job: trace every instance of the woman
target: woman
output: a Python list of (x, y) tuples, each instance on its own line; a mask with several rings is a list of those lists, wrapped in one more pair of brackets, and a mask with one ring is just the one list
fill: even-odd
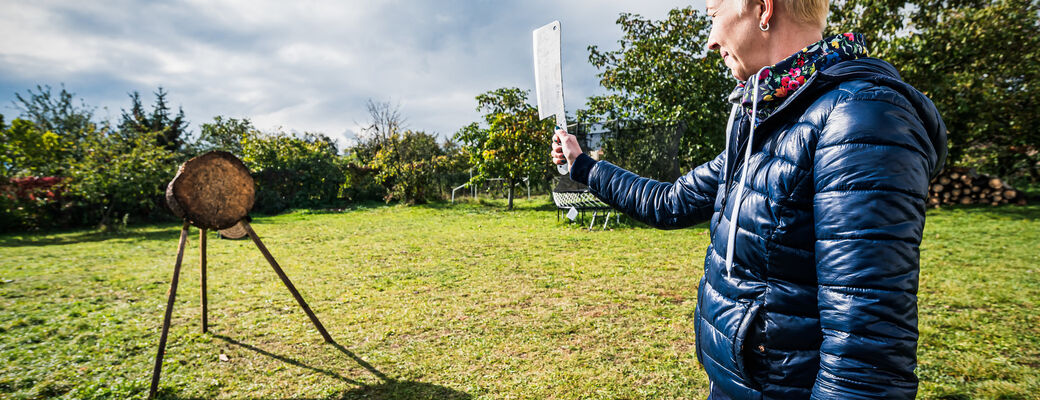
[(822, 38), (828, 5), (826, 0), (707, 0), (707, 11), (713, 22), (708, 48), (718, 51), (738, 82), (726, 135), (726, 151), (670, 184), (636, 176), (605, 161), (597, 162), (582, 153), (574, 137), (561, 130), (555, 133), (552, 155), (556, 163), (570, 162), (572, 179), (587, 184), (599, 198), (639, 220), (663, 229), (683, 228), (710, 219), (711, 241), (705, 260), (694, 321), (697, 355), (711, 382), (709, 399), (914, 399), (917, 390), (916, 361), (919, 254), (929, 179), (942, 167), (946, 153), (945, 127), (932, 102), (901, 80), (895, 69), (884, 61), (868, 58), (863, 37), (850, 33)]

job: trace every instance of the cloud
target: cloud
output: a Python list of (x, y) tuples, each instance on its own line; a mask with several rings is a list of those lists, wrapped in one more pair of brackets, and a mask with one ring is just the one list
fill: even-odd
[(556, 18), (564, 27), (564, 75), (568, 110), (582, 106), (586, 97), (600, 92), (593, 68), (588, 63), (586, 45), (614, 48), (621, 31), (614, 23), (619, 12), (633, 12), (661, 19), (669, 9), (695, 3), (663, 0), (646, 1), (606, 0), (505, 2), (488, 0), (356, 1), (196, 1), (158, 2), (129, 0), (86, 2), (0, 0), (5, 11), (0, 18), (0, 108), (10, 118), (18, 112), (10, 106), (15, 94), (41, 84), (64, 85), (92, 105), (108, 108), (98, 116), (118, 117), (120, 109), (129, 106), (128, 92), (149, 93), (164, 86), (173, 105), (180, 105), (195, 126), (220, 115), (250, 118), (259, 128), (322, 132), (342, 140), (367, 119), (365, 102), (370, 99), (398, 102), (411, 127), (450, 137), (457, 129), (479, 118), (473, 97), (488, 90), (511, 85), (533, 91), (530, 31)]

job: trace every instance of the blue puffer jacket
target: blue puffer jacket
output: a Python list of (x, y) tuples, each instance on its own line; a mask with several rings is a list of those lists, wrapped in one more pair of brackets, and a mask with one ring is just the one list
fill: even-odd
[[(901, 80), (892, 65), (874, 58), (841, 62), (810, 77), (804, 87), (758, 125), (748, 151), (749, 119), (746, 112), (731, 122), (727, 151), (670, 184), (639, 177), (614, 165), (582, 155), (572, 166), (572, 179), (587, 184), (596, 196), (636, 219), (662, 229), (683, 228), (710, 219), (711, 236), (699, 288), (695, 323), (697, 355), (715, 389), (735, 399), (914, 399), (916, 391), (917, 300), (919, 257), (929, 179), (941, 168), (946, 156), (946, 129), (931, 101)], [(727, 271), (727, 245), (731, 229), (734, 234), (731, 270)], [(741, 203), (735, 225), (731, 220), (734, 204)], [(748, 173), (741, 195), (737, 189), (743, 173)]]

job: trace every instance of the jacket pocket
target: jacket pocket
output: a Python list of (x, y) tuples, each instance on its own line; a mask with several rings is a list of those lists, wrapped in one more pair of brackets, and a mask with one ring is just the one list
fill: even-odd
[(732, 354), (736, 368), (736, 372), (746, 384), (751, 385), (752, 379), (745, 366), (744, 347), (746, 343), (747, 336), (751, 330), (753, 323), (758, 315), (762, 305), (760, 301), (752, 302), (740, 302), (746, 308), (743, 316), (738, 326), (733, 342)]

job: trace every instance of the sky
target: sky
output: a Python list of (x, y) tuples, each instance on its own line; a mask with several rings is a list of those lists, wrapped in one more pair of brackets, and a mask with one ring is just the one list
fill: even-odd
[(268, 131), (321, 132), (348, 145), (359, 128), (369, 120), (365, 104), (369, 99), (397, 104), (409, 127), (448, 138), (463, 126), (480, 120), (474, 96), (503, 86), (531, 90), (530, 103), (535, 104), (531, 31), (554, 20), (561, 20), (565, 101), (568, 113), (584, 105), (586, 97), (604, 93), (596, 77), (597, 70), (588, 62), (588, 44), (613, 51), (622, 33), (615, 20), (624, 11), (659, 20), (671, 9), (690, 5), (703, 9), (704, 1), (650, 0), (493, 0), (239, 1), (209, 0), (159, 1), (131, 0), (70, 1), (41, 0), (0, 0), (0, 112), (10, 121), (20, 112), (14, 105), (15, 93), (24, 93), (38, 85), (62, 86), (96, 109), (95, 117), (117, 122), (123, 109), (130, 108), (129, 92), (138, 91), (149, 108), (154, 99), (153, 93), (160, 85), (169, 93), (167, 99), (173, 107), (182, 107), (194, 131), (217, 115), (250, 119), (257, 128)]

